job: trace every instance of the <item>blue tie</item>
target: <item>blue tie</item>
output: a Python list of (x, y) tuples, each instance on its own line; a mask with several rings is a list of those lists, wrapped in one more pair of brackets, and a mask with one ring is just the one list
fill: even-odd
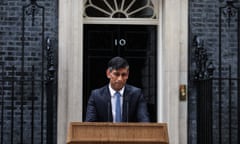
[(120, 98), (121, 94), (118, 92), (115, 93), (116, 101), (116, 110), (115, 108), (116, 112), (116, 119), (115, 117), (116, 121), (117, 122), (121, 122), (121, 102)]

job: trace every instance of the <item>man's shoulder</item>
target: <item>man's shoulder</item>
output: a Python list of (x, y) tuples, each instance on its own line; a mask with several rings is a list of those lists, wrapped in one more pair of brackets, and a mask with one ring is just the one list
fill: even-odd
[(134, 86), (135, 85), (126, 84), (125, 87), (127, 90), (137, 91), (141, 91), (141, 88)]
[(93, 93), (105, 92), (108, 88), (108, 85), (104, 85), (106, 86), (103, 86), (99, 88), (92, 90)]

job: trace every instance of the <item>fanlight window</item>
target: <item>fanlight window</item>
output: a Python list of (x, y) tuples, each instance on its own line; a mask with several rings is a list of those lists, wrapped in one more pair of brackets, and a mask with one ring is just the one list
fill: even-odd
[(84, 13), (84, 17), (103, 18), (148, 18), (155, 19), (157, 18), (156, 13), (156, 11), (154, 7), (154, 2), (153, 4), (152, 0), (86, 0), (84, 5), (85, 9)]

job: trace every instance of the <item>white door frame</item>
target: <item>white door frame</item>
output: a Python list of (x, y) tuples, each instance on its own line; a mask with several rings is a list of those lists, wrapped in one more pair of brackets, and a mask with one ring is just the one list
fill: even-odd
[[(157, 56), (158, 60), (158, 97), (157, 101), (158, 105), (158, 122), (167, 122), (169, 134), (171, 144), (187, 144), (187, 101), (179, 101), (179, 84), (187, 84), (187, 61), (188, 19), (188, 0), (163, 0), (159, 6), (160, 9), (158, 25), (158, 52)], [(82, 94), (83, 50), (83, 25), (84, 21), (82, 16), (83, 14), (83, 0), (59, 0), (59, 50), (58, 85), (58, 127), (57, 134), (58, 144), (66, 144), (66, 135), (69, 122), (76, 121), (82, 121), (82, 98), (83, 98)]]

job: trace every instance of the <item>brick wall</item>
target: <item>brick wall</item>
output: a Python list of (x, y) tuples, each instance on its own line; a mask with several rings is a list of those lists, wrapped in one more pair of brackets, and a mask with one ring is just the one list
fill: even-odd
[[(190, 0), (189, 3), (189, 59), (189, 92), (188, 127), (189, 132), (188, 135), (188, 140), (189, 144), (197, 144), (197, 102), (196, 83), (194, 83), (194, 70), (196, 69), (195, 56), (194, 54), (195, 50), (192, 44), (193, 39), (195, 35), (199, 36), (204, 42), (204, 47), (207, 51), (208, 57), (208, 61), (207, 65), (211, 60), (215, 68), (213, 76), (215, 77), (219, 77), (219, 70), (220, 62), (219, 57), (221, 60), (221, 77), (227, 77), (230, 75), (229, 70), (231, 64), (231, 74), (235, 79), (238, 75), (239, 77), (237, 69), (239, 69), (238, 60), (239, 62), (238, 53), (238, 45), (239, 33), (237, 27), (238, 20), (237, 15), (233, 15), (231, 19), (230, 25), (229, 25), (227, 17), (223, 12), (220, 20), (219, 21), (220, 13), (219, 8), (226, 6), (226, 0)], [(222, 125), (221, 128), (222, 132), (221, 139), (223, 143), (228, 143), (230, 139), (233, 143), (237, 143), (237, 103), (238, 97), (236, 93), (238, 91), (236, 82), (232, 81), (233, 90), (232, 93), (232, 100), (233, 101), (229, 102), (229, 81), (222, 81), (222, 86), (220, 93), (218, 88), (219, 82), (220, 81), (216, 80), (213, 83), (213, 96), (212, 111), (213, 113), (212, 117), (213, 127), (212, 125), (213, 133), (213, 143), (219, 143), (220, 136), (219, 129), (219, 92), (221, 95), (221, 102), (222, 116), (221, 121)], [(229, 125), (230, 121), (232, 129), (231, 132), (232, 137), (229, 137)], [(229, 120), (229, 103), (231, 103), (231, 108), (230, 110), (232, 114)], [(234, 5), (238, 7), (240, 6), (240, 2), (238, 0)], [(219, 56), (220, 50), (221, 47), (221, 53)], [(219, 31), (221, 31), (221, 36), (219, 32)], [(226, 12), (226, 8), (224, 11)]]
[[(34, 14), (31, 7), (27, 7), (31, 2), (31, 0), (0, 0), (0, 64), (1, 68), (0, 73), (1, 74), (0, 79), (0, 100), (1, 106), (0, 111), (1, 115), (0, 130), (0, 143), (10, 143), (11, 140), (15, 143), (20, 143), (22, 140), (24, 144), (39, 143), (42, 141), (46, 143), (46, 125), (47, 127), (46, 118), (47, 109), (46, 104), (46, 88), (47, 58), (45, 44), (46, 38), (48, 37), (52, 40), (52, 44), (54, 51), (54, 56), (55, 66), (57, 66), (57, 49), (58, 27), (58, 0), (37, 0), (37, 4), (42, 7), (33, 7), (37, 9)], [(54, 114), (53, 118), (56, 124), (56, 95), (53, 99), (53, 108)], [(26, 6), (24, 13), (23, 11), (23, 6)], [(57, 133), (54, 129), (54, 135)], [(42, 77), (45, 81), (41, 81)], [(44, 28), (42, 24), (44, 21)], [(24, 81), (22, 84), (22, 77)], [(43, 11), (45, 17), (43, 17)], [(25, 18), (23, 20), (23, 14)]]

